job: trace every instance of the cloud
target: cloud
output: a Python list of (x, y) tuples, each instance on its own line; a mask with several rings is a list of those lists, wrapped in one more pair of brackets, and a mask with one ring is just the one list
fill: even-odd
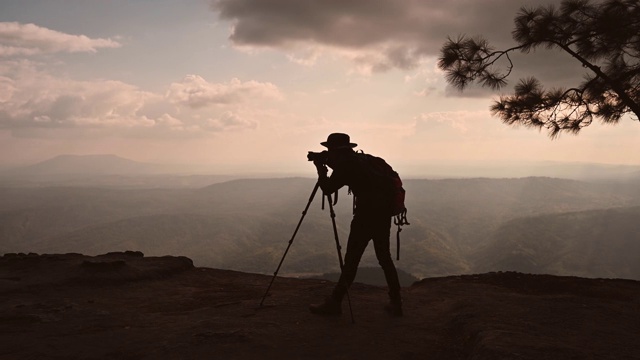
[(0, 100), (0, 128), (27, 128), (31, 127), (44, 128), (99, 127), (116, 126), (120, 127), (151, 126), (154, 122), (140, 113), (148, 102), (159, 99), (160, 97), (122, 82), (105, 80), (95, 81), (76, 81), (68, 79), (57, 78), (36, 69), (30, 62), (15, 62), (12, 67), (5, 63), (5, 68), (13, 70), (12, 73), (0, 73), (0, 87), (9, 88), (10, 92)]
[(52, 75), (43, 63), (27, 60), (28, 56), (43, 54), (89, 52), (121, 46), (118, 42), (111, 39), (93, 39), (83, 35), (72, 35), (52, 30), (32, 24), (22, 24), (15, 22), (0, 22), (0, 129), (9, 129), (15, 136), (28, 137), (46, 137), (54, 133), (58, 136), (63, 133), (76, 134), (84, 133), (88, 136), (177, 137), (199, 137), (226, 131), (236, 131), (255, 129), (259, 125), (251, 106), (258, 100), (278, 100), (284, 97), (274, 84), (255, 81), (242, 81), (235, 78), (225, 83), (211, 83), (196, 75), (188, 75), (182, 81), (170, 84), (165, 94), (150, 92), (128, 83), (110, 80), (78, 80)]
[[(210, 0), (210, 7), (220, 18), (232, 24), (229, 40), (237, 47), (269, 48), (284, 52), (292, 60), (306, 64), (313, 63), (320, 53), (334, 53), (350, 60), (357, 72), (369, 74), (398, 69), (405, 71), (420, 67), (439, 56), (440, 49), (448, 37), (456, 37), (461, 34), (472, 36), (481, 35), (497, 48), (506, 48), (515, 44), (511, 37), (511, 32), (514, 27), (513, 20), (519, 9), (524, 6), (540, 6), (548, 4), (559, 4), (561, 0), (544, 0), (534, 3), (523, 0), (452, 0), (448, 1), (430, 0), (257, 0)], [(582, 68), (568, 55), (540, 50), (540, 56), (515, 57), (516, 70), (511, 78), (515, 80), (525, 74), (538, 76), (544, 81), (558, 82), (578, 79), (583, 75), (575, 73)], [(308, 58), (308, 53), (313, 54), (312, 61), (300, 61)]]
[[(242, 103), (251, 96), (279, 97), (280, 93), (274, 85), (250, 81), (243, 82), (235, 79), (223, 84), (208, 83), (195, 75), (186, 76), (187, 81), (169, 86), (174, 90), (178, 87), (185, 91), (170, 92), (166, 95), (145, 91), (133, 85), (118, 81), (106, 80), (80, 81), (52, 76), (39, 68), (36, 63), (24, 61), (7, 61), (0, 63), (0, 129), (8, 129), (20, 136), (46, 137), (46, 131), (71, 131), (76, 134), (79, 130), (85, 130), (95, 136), (100, 134), (142, 137), (200, 137), (213, 133), (254, 129), (258, 127), (257, 115), (250, 110), (250, 106)], [(187, 111), (172, 110), (172, 102), (184, 106)], [(208, 104), (217, 104), (216, 109), (205, 109)]]
[(413, 136), (422, 140), (428, 139), (432, 142), (439, 142), (464, 139), (465, 141), (481, 139), (488, 139), (497, 137), (496, 130), (500, 131), (499, 122), (489, 116), (486, 111), (450, 111), (448, 112), (431, 112), (421, 114), (415, 118), (415, 126)]
[(12, 97), (14, 92), (16, 91), (14, 83), (10, 78), (2, 76), (0, 76), (0, 103), (3, 103), (8, 101)]
[(489, 35), (500, 35), (500, 43), (510, 36), (510, 29), (515, 11), (523, 4), (509, 0), (493, 0), (480, 2), (472, 0), (433, 1), (415, 0), (343, 0), (339, 1), (307, 0), (212, 0), (211, 7), (222, 19), (232, 21), (233, 26), (230, 40), (237, 45), (286, 49), (310, 43), (344, 49), (382, 49), (387, 62), (393, 66), (401, 68), (413, 67), (422, 56), (436, 56), (447, 35), (473, 31)]
[(458, 111), (454, 112), (440, 112), (424, 113), (417, 117), (416, 121), (416, 125), (419, 132), (430, 132), (436, 130), (440, 133), (442, 129), (446, 129), (456, 133), (464, 133), (468, 132), (469, 128), (467, 124), (472, 115), (472, 114), (466, 111)]
[(235, 78), (227, 83), (211, 83), (199, 76), (195, 75), (188, 75), (180, 82), (172, 83), (166, 96), (169, 101), (175, 104), (196, 109), (214, 105), (226, 105), (248, 101), (254, 98), (282, 99), (282, 95), (276, 86), (270, 83), (263, 83), (255, 81), (249, 81), (243, 82)]
[(83, 35), (73, 35), (64, 33), (38, 26), (34, 24), (23, 24), (16, 22), (0, 22), (0, 56), (28, 56), (32, 55), (65, 52), (69, 53), (84, 52), (90, 52), (94, 53), (101, 48), (116, 48), (122, 45), (114, 40), (101, 38), (93, 39)]
[(204, 127), (209, 130), (214, 131), (240, 130), (249, 129), (255, 129), (257, 126), (257, 122), (253, 120), (244, 118), (241, 115), (228, 111), (217, 117), (208, 119)]

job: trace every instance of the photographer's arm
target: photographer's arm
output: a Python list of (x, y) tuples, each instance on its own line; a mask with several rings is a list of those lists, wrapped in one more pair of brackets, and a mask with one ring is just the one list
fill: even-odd
[(339, 189), (347, 183), (344, 180), (344, 176), (343, 172), (339, 169), (334, 169), (330, 177), (327, 176), (328, 171), (326, 165), (319, 163), (313, 162), (316, 166), (318, 174), (318, 181), (322, 190), (325, 194), (330, 194), (334, 193)]

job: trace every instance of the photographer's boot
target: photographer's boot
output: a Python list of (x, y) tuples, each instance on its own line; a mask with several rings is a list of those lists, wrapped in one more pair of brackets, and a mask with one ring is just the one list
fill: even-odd
[(388, 304), (384, 307), (386, 312), (395, 317), (402, 317), (403, 315), (402, 304), (402, 300), (400, 295), (399, 292), (390, 292), (390, 300)]
[(341, 306), (341, 302), (337, 301), (332, 297), (328, 297), (323, 303), (315, 304), (310, 305), (309, 308), (310, 312), (318, 315), (331, 316), (337, 316), (342, 314)]
[(402, 304), (403, 303), (399, 302), (390, 301), (389, 303), (385, 305), (385, 311), (391, 315), (395, 317), (402, 317), (403, 315)]

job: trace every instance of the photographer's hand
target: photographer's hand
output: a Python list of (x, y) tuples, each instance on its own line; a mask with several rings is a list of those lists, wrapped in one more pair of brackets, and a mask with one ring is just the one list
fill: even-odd
[(319, 177), (324, 178), (322, 177), (327, 177), (328, 170), (326, 165), (321, 162), (315, 161), (314, 162), (315, 167), (316, 165), (317, 172)]

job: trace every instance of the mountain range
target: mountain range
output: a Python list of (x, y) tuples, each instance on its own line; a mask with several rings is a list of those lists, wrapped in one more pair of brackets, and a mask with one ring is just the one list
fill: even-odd
[[(551, 274), (640, 279), (640, 272), (631, 254), (637, 254), (637, 228), (635, 224), (640, 204), (640, 191), (633, 182), (591, 182), (539, 177), (505, 179), (474, 178), (468, 179), (405, 179), (410, 224), (401, 231), (401, 258), (397, 263), (399, 268), (418, 278), (462, 274), (479, 271), (514, 270)], [(307, 203), (316, 180), (305, 178), (257, 178), (225, 181), (198, 188), (120, 188), (93, 186), (0, 187), (0, 253), (24, 252), (53, 253), (77, 252), (93, 255), (111, 251), (139, 250), (151, 255), (175, 254), (191, 257), (197, 265), (268, 274), (277, 266)], [(303, 276), (334, 272), (339, 268), (329, 211), (322, 209), (319, 194), (313, 201), (283, 265), (282, 273)], [(348, 234), (352, 198), (342, 191), (336, 206), (338, 234), (343, 246)], [(362, 267), (378, 267), (373, 251), (369, 248), (362, 260)], [(395, 228), (392, 228), (392, 251), (395, 255)]]
[(157, 164), (134, 161), (110, 154), (99, 154), (95, 155), (60, 155), (47, 160), (30, 165), (0, 170), (0, 186), (38, 187), (45, 186), (71, 186), (125, 188), (195, 188), (233, 179), (238, 177), (221, 174), (213, 174), (208, 170), (192, 166)]
[(629, 207), (566, 213), (550, 215), (540, 215), (508, 221), (495, 231), (490, 240), (474, 253), (477, 271), (488, 270), (512, 270), (530, 273), (544, 273), (567, 274), (578, 276), (592, 276), (597, 273), (599, 277), (640, 278), (640, 263), (637, 258), (640, 253), (640, 207)]
[[(272, 174), (232, 174), (222, 173), (214, 166), (149, 163), (131, 160), (111, 154), (96, 154), (92, 155), (61, 155), (33, 164), (9, 168), (0, 168), (0, 186), (91, 186), (129, 188), (169, 187), (196, 188), (223, 181), (246, 177), (257, 177), (306, 176), (305, 173), (278, 174), (276, 169)], [(549, 177), (593, 181), (640, 181), (640, 165), (540, 161), (539, 162), (497, 162), (475, 163), (436, 163), (416, 165), (402, 165), (401, 175), (405, 178), (422, 178), (439, 179), (462, 178), (500, 178)]]

